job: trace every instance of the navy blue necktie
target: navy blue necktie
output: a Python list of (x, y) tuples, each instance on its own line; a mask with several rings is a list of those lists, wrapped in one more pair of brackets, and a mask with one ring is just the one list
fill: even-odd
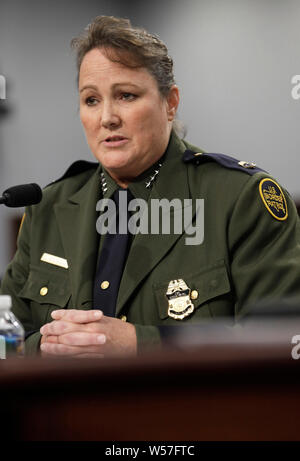
[[(125, 224), (126, 228), (126, 233), (120, 233), (119, 225), (121, 220), (119, 207), (120, 197), (119, 192), (126, 195), (126, 204), (128, 210), (128, 203), (133, 197), (131, 193), (128, 189), (118, 189), (113, 195), (113, 199), (116, 205), (115, 225), (116, 233), (108, 233), (102, 236), (104, 240), (99, 259), (98, 266), (95, 276), (94, 282), (93, 299), (93, 308), (102, 310), (104, 315), (113, 317), (115, 315), (117, 298), (121, 279), (128, 254), (130, 246), (131, 240), (128, 230), (128, 223), (129, 215), (127, 215), (127, 220)], [(121, 210), (122, 216), (124, 216), (124, 210)], [(124, 228), (124, 219), (122, 224)]]

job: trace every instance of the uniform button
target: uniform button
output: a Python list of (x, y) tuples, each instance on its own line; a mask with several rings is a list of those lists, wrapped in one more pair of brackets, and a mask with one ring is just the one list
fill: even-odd
[(196, 300), (198, 298), (199, 294), (197, 290), (192, 290), (191, 295), (191, 299)]
[(46, 287), (42, 287), (40, 290), (40, 295), (43, 296), (47, 295), (48, 291), (48, 288)]
[(127, 317), (124, 315), (122, 315), (120, 319), (124, 322), (128, 321), (127, 320)]
[(101, 289), (106, 290), (110, 285), (111, 284), (107, 281), (103, 281), (100, 286), (101, 286)]

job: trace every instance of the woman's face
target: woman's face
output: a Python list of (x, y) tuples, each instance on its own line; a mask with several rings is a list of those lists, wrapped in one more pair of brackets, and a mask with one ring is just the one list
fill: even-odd
[(144, 68), (130, 68), (119, 63), (110, 61), (100, 49), (92, 49), (85, 56), (82, 62), (79, 75), (80, 116), (89, 146), (93, 154), (116, 181), (123, 185), (127, 183), (152, 165), (163, 155), (168, 143), (173, 120), (175, 116), (179, 100), (178, 90), (175, 84), (171, 89), (169, 95), (165, 98), (161, 96), (155, 78)]

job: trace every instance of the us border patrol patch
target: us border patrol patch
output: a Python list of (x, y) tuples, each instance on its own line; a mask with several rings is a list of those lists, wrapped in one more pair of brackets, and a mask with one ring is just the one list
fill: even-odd
[(273, 179), (269, 178), (264, 178), (266, 179), (261, 180), (259, 186), (259, 190), (262, 200), (265, 205), (267, 209), (274, 218), (281, 221), (286, 220), (288, 216), (288, 212), (286, 200), (284, 195), (280, 187)]

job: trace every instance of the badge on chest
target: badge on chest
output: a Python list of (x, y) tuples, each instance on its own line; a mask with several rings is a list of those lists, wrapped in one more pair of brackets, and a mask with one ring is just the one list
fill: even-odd
[(175, 280), (170, 280), (166, 294), (168, 301), (168, 316), (177, 320), (181, 320), (188, 316), (192, 314), (194, 310), (194, 306), (191, 300), (190, 293), (191, 291), (183, 279), (179, 279)]

